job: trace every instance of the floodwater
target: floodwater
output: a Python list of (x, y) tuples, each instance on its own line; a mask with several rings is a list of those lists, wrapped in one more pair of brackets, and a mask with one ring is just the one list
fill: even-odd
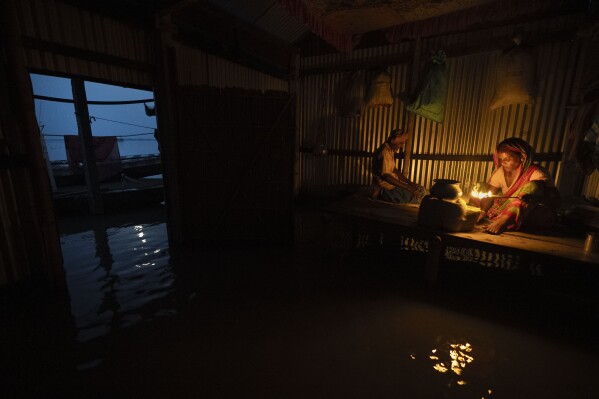
[(8, 349), (8, 358), (17, 365), (2, 368), (14, 397), (64, 397), (249, 398), (597, 398), (599, 366), (596, 338), (597, 298), (579, 297), (542, 281), (542, 276), (524, 276), (455, 263), (447, 264), (437, 286), (431, 289), (422, 280), (423, 254), (377, 250), (351, 250), (348, 226), (312, 208), (297, 212), (295, 244), (286, 246), (169, 249), (162, 207), (99, 217), (69, 217), (61, 220), (60, 228), (69, 299), (18, 308), (20, 313), (6, 318), (21, 329), (10, 338), (24, 349)]

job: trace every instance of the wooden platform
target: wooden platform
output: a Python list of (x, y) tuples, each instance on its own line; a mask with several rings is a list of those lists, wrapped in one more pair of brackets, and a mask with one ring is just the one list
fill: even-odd
[[(106, 210), (116, 210), (126, 208), (131, 208), (142, 207), (151, 204), (156, 204), (164, 201), (164, 191), (162, 179), (145, 179), (128, 179), (120, 181), (106, 182), (101, 183), (101, 193), (104, 206)], [(78, 213), (89, 213), (88, 195), (89, 196), (87, 187), (83, 185), (74, 185), (70, 186), (60, 187), (53, 195), (55, 207), (59, 214)]]
[(428, 241), (426, 268), (427, 279), (432, 283), (436, 280), (440, 261), (444, 255), (444, 249), (448, 246), (456, 247), (475, 248), (503, 253), (519, 253), (534, 257), (540, 263), (550, 258), (599, 266), (599, 254), (593, 253), (584, 253), (584, 234), (561, 226), (556, 227), (549, 231), (545, 231), (534, 234), (522, 232), (508, 232), (498, 235), (489, 234), (484, 229), (484, 225), (477, 225), (473, 231), (467, 232), (452, 232), (428, 229), (418, 226), (417, 221), (419, 206), (412, 204), (405, 204), (397, 205), (368, 199), (368, 190), (363, 190), (331, 204), (327, 209), (331, 213), (348, 217), (355, 223), (368, 224), (370, 229), (375, 228), (385, 232), (391, 229), (405, 235)]

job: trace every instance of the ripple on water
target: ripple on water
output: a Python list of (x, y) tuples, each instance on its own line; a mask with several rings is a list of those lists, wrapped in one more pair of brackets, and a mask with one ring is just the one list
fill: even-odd
[(156, 317), (173, 314), (168, 305), (168, 296), (173, 290), (174, 277), (168, 254), (168, 243), (165, 223), (125, 225), (117, 227), (93, 227), (89, 231), (62, 235), (61, 239), (67, 283), (71, 300), (71, 309), (78, 332), (77, 337), (79, 341), (86, 341), (119, 329)]

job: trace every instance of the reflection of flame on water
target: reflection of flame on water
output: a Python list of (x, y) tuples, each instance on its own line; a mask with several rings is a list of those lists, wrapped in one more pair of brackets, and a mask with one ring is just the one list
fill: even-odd
[[(437, 348), (432, 349), (427, 355), (429, 360), (433, 362), (433, 369), (437, 372), (447, 377), (444, 378), (447, 388), (457, 388), (464, 394), (468, 392), (475, 394), (479, 393), (481, 399), (489, 399), (492, 395), (492, 390), (487, 388), (480, 391), (480, 381), (476, 381), (476, 376), (480, 371), (470, 370), (467, 374), (475, 380), (471, 380), (464, 378), (465, 371), (474, 361), (473, 346), (469, 343), (462, 339), (452, 339), (443, 343)], [(412, 360), (416, 360), (416, 355), (412, 353), (410, 356)], [(483, 364), (485, 355), (479, 352), (483, 359)]]
[[(429, 359), (439, 361), (432, 367), (440, 373), (445, 373), (450, 370), (457, 375), (461, 375), (466, 366), (474, 360), (474, 357), (470, 355), (472, 348), (471, 344), (467, 343), (462, 344), (449, 344), (450, 347), (449, 352), (449, 368), (440, 360), (439, 356), (436, 355), (437, 349), (432, 350), (433, 355), (429, 355)], [(466, 381), (459, 381), (459, 385), (465, 385)]]

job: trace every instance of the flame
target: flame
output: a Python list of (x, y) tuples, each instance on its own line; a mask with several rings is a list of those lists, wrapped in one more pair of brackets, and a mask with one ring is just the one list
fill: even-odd
[(477, 198), (479, 199), (488, 198), (492, 196), (493, 195), (491, 191), (490, 190), (487, 192), (480, 192), (476, 189), (475, 187), (471, 193), (471, 197)]

